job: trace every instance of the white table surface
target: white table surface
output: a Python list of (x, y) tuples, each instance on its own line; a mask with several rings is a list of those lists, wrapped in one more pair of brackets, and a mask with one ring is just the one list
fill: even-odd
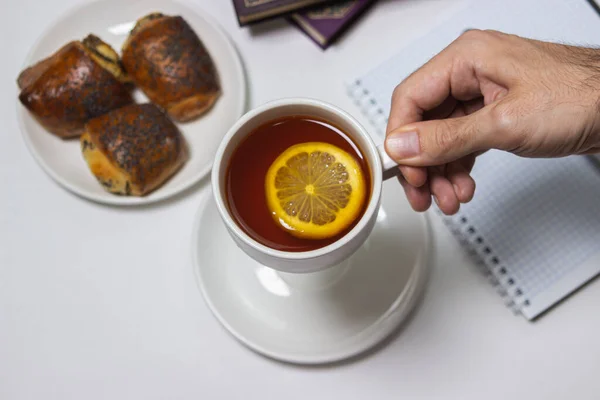
[[(246, 349), (225, 332), (206, 307), (194, 281), (190, 253), (190, 232), (200, 196), (206, 189), (206, 181), (186, 195), (159, 205), (136, 209), (111, 208), (94, 204), (71, 195), (51, 181), (29, 155), (19, 132), (15, 116), (17, 75), (30, 45), (55, 18), (81, 0), (2, 0), (0, 107), (2, 125), (0, 151), (0, 399), (210, 399), (225, 398), (304, 399), (311, 398), (368, 399), (428, 398), (493, 399), (597, 399), (600, 392), (600, 282), (596, 281), (533, 324), (511, 313), (482, 275), (473, 266), (436, 216), (432, 215), (435, 242), (431, 277), (422, 303), (398, 335), (379, 351), (351, 363), (319, 368), (296, 367), (268, 360)], [(458, 0), (383, 0), (334, 47), (324, 53), (298, 31), (283, 22), (268, 23), (254, 32), (238, 28), (230, 0), (195, 0), (196, 5), (215, 17), (231, 35), (244, 59), (250, 82), (250, 107), (284, 96), (310, 96), (337, 104), (368, 124), (345, 94), (343, 82), (357, 76), (431, 28), (436, 20), (456, 9)]]

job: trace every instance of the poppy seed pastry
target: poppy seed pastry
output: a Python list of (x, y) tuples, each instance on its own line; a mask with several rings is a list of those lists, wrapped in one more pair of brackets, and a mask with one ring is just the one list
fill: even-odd
[(163, 111), (153, 104), (135, 104), (127, 106), (91, 120), (86, 125), (85, 130), (80, 139), (82, 153), (91, 171), (106, 190), (112, 193), (124, 195), (143, 196), (160, 186), (180, 168), (187, 159), (187, 151), (184, 138), (176, 126)]
[(82, 41), (71, 41), (51, 56), (22, 71), (17, 80), (20, 91), (19, 100), (48, 131), (62, 138), (67, 138), (79, 136), (88, 120), (133, 102), (128, 83), (129, 79), (122, 67), (117, 53), (107, 44), (95, 36), (90, 35)]
[(214, 104), (220, 95), (221, 91), (218, 74), (210, 55), (197, 35), (181, 16), (167, 16), (155, 12), (139, 20), (124, 44), (122, 59), (125, 69), (135, 83), (147, 96), (152, 102), (160, 106), (176, 121), (185, 122), (196, 118), (208, 111)]

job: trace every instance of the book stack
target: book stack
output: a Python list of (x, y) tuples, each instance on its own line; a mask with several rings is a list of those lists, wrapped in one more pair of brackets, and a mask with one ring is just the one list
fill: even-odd
[(286, 18), (324, 50), (337, 40), (347, 28), (360, 17), (375, 0), (233, 0), (234, 6), (240, 26), (259, 23), (274, 18)]

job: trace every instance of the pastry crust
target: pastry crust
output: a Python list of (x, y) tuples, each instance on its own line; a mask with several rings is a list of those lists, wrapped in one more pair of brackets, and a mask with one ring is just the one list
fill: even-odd
[(83, 155), (91, 171), (108, 192), (124, 195), (143, 196), (161, 185), (181, 167), (188, 157), (184, 138), (172, 121), (159, 108), (152, 104), (133, 104), (89, 121), (80, 140)]
[(156, 12), (139, 20), (124, 45), (122, 60), (125, 69), (135, 83), (148, 97), (151, 101), (166, 110), (173, 119), (183, 122), (199, 117), (211, 108), (220, 95), (221, 90), (217, 71), (209, 54), (197, 35), (181, 16), (165, 16)]
[[(76, 137), (82, 133), (85, 124), (88, 120), (133, 102), (128, 85), (125, 83), (128, 79), (119, 62), (116, 54), (116, 60), (110, 60), (109, 46), (96, 37), (91, 35), (83, 41), (74, 41), (67, 44), (51, 56), (24, 70), (16, 80), (21, 90), (19, 97), (21, 102), (47, 130), (62, 138)], [(99, 54), (93, 44), (105, 52)]]
[(82, 42), (91, 57), (100, 65), (114, 76), (121, 82), (126, 83), (131, 83), (131, 80), (125, 71), (121, 63), (118, 53), (109, 45), (96, 36), (89, 34)]

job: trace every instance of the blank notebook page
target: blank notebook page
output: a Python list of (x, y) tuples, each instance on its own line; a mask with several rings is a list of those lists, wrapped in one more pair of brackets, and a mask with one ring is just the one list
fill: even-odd
[[(478, 186), (473, 202), (462, 206), (458, 215), (443, 218), (449, 227), (492, 279), (509, 306), (529, 319), (533, 319), (600, 272), (600, 168), (591, 159), (579, 156), (556, 159), (527, 159), (493, 150), (478, 158), (473, 174)], [(600, 17), (585, 0), (490, 0), (486, 1), (465, 1), (461, 11), (428, 34), (400, 51), (396, 56), (349, 84), (349, 92), (370, 120), (377, 135), (374, 140), (381, 142), (384, 136), (392, 91), (397, 84), (469, 28), (494, 29), (538, 39), (585, 45), (600, 45)]]

